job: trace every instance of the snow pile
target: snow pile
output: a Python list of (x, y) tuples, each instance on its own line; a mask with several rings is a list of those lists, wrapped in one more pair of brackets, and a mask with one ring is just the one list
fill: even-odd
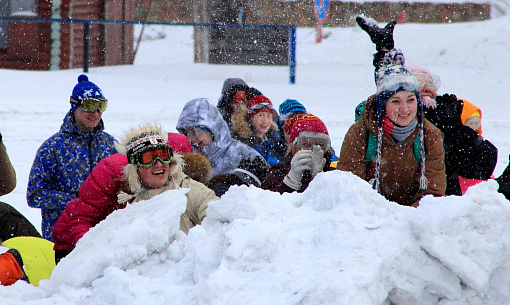
[(427, 198), (421, 202), (420, 206), (410, 220), (414, 231), (423, 249), (438, 259), (461, 279), (464, 284), (482, 294), (492, 295), (490, 290), (499, 287), (506, 287), (507, 292), (510, 282), (508, 278), (491, 283), (491, 277), (510, 262), (509, 252), (510, 246), (510, 206), (504, 197), (497, 192), (497, 182), (491, 181), (469, 189), (465, 196), (469, 196), (469, 201), (464, 200), (465, 197)]
[[(508, 263), (510, 209), (507, 201), (495, 192), (496, 183), (492, 181), (475, 186), (464, 197), (426, 198), (418, 209), (401, 206), (388, 201), (373, 191), (367, 183), (349, 173), (335, 171), (319, 174), (304, 194), (280, 194), (249, 187), (234, 187), (221, 199), (209, 205), (207, 218), (202, 225), (192, 229), (187, 236), (178, 230), (180, 212), (185, 208), (185, 190), (170, 191), (148, 201), (140, 202), (115, 212), (85, 235), (75, 250), (56, 267), (51, 279), (42, 281), (39, 289), (20, 282), (11, 287), (0, 287), (5, 304), (20, 304), (32, 300), (38, 304), (237, 304), (243, 303), (256, 304), (387, 304), (460, 304), (469, 300), (479, 300), (489, 305), (491, 294), (506, 293), (503, 288), (509, 283), (510, 271), (501, 267)], [(493, 283), (493, 275), (499, 280)]]

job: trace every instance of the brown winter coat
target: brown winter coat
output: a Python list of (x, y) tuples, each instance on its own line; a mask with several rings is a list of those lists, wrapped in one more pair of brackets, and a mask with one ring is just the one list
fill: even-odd
[[(425, 161), (426, 175), (429, 187), (424, 191), (419, 190), (420, 166), (415, 158), (413, 148), (414, 140), (418, 136), (419, 128), (415, 129), (411, 135), (407, 138), (402, 147), (398, 147), (389, 136), (383, 134), (382, 152), (380, 166), (380, 193), (389, 200), (407, 206), (417, 206), (422, 197), (429, 194), (436, 196), (445, 196), (446, 182), (442, 136), (440, 130), (424, 118)], [(351, 172), (368, 182), (375, 177), (375, 162), (366, 163), (365, 159), (368, 131), (369, 129), (376, 137), (378, 133), (375, 105), (375, 94), (367, 99), (367, 101), (362, 118), (355, 122), (349, 129), (344, 138), (338, 164), (337, 169)]]
[(11, 163), (4, 144), (1, 140), (1, 134), (0, 137), (0, 196), (5, 195), (13, 191), (16, 186), (16, 176), (15, 171)]

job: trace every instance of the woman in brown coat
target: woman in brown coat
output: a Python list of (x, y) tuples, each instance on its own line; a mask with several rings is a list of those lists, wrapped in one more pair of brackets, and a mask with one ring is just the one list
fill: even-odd
[[(406, 67), (398, 65), (390, 65), (378, 73), (377, 94), (368, 98), (363, 113), (363, 117), (355, 122), (348, 131), (343, 142), (338, 165), (338, 169), (350, 172), (371, 183), (376, 190), (386, 198), (402, 205), (413, 206), (418, 206), (420, 200), (424, 195), (445, 196), (446, 182), (444, 159), (441, 131), (423, 117), (423, 110), (418, 91), (417, 80)], [(374, 157), (369, 153), (375, 149)], [(368, 148), (372, 145), (376, 148)]]

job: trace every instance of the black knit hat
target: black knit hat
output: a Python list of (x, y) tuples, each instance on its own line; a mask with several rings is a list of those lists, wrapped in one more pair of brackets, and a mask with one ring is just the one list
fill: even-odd
[(243, 181), (244, 184), (249, 185), (254, 185), (260, 187), (268, 172), (271, 165), (260, 156), (256, 156), (254, 157), (248, 157), (244, 158), (239, 162), (238, 167), (234, 170), (232, 174), (236, 176)]

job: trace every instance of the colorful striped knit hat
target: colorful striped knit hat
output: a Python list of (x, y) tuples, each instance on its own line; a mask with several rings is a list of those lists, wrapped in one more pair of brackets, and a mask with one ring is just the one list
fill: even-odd
[(300, 103), (296, 100), (292, 99), (286, 99), (279, 107), (279, 115), (280, 113), (279, 119), (278, 126), (280, 130), (282, 130), (284, 124), (287, 119), (293, 115), (307, 113), (306, 108)]
[(299, 114), (289, 119), (288, 118), (289, 123), (287, 128), (291, 131), (289, 132), (290, 136), (290, 143), (294, 142), (294, 140), (298, 137), (300, 133), (305, 131), (310, 132), (322, 133), (329, 136), (329, 134), (326, 126), (322, 120), (316, 116), (311, 114)]
[(305, 113), (307, 112), (305, 107), (295, 99), (286, 99), (279, 107), (279, 111), (280, 117), (281, 117), (289, 113), (293, 113), (297, 112), (301, 113)]

